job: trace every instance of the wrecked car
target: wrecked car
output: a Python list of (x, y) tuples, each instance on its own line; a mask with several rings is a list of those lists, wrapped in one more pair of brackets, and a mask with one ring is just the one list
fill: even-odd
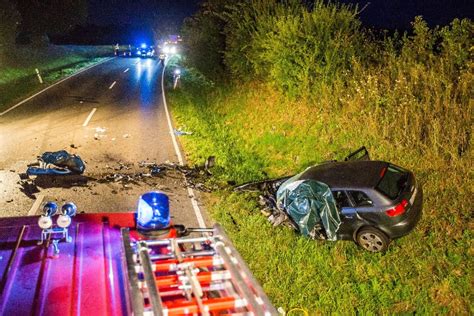
[(313, 239), (338, 240), (352, 240), (365, 249), (372, 252), (381, 252), (387, 249), (391, 240), (407, 235), (416, 225), (422, 214), (423, 193), (412, 172), (385, 161), (376, 161), (368, 160), (368, 151), (363, 147), (356, 152), (363, 152), (362, 157), (350, 156), (343, 162), (331, 161), (310, 167), (297, 175), (258, 183), (260, 189), (264, 188), (263, 203), (270, 212), (269, 220), (276, 225), (286, 223), (303, 235)]

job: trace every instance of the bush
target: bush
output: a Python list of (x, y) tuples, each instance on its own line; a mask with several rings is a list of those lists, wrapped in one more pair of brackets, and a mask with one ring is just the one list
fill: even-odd
[(199, 13), (192, 17), (185, 20), (182, 30), (184, 41), (184, 51), (186, 58), (186, 63), (193, 67), (210, 79), (222, 78), (225, 72), (223, 63), (224, 39), (222, 32), (224, 22), (222, 19), (222, 13), (225, 9), (225, 1), (221, 0), (213, 0), (205, 3)]
[(8, 0), (0, 0), (0, 54), (1, 51), (14, 45), (16, 39), (18, 26), (21, 20), (20, 15), (16, 8), (14, 4)]

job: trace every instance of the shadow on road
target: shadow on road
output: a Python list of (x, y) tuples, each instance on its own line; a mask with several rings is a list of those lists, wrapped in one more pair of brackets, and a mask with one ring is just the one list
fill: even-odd
[(34, 179), (24, 180), (20, 182), (20, 191), (24, 193), (27, 196), (32, 199), (37, 199), (33, 194), (41, 192), (39, 188), (43, 189), (54, 188), (66, 188), (66, 189), (74, 187), (87, 187), (90, 181), (94, 181), (97, 179), (81, 175), (67, 175), (61, 176), (39, 175)]

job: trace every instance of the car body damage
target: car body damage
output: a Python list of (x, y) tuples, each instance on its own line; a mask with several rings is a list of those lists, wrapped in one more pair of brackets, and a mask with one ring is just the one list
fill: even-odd
[(300, 233), (305, 236), (315, 239), (321, 239), (336, 240), (336, 233), (341, 223), (334, 198), (329, 187), (325, 184), (321, 182), (312, 180), (301, 180), (299, 174), (284, 182), (279, 188), (277, 192), (277, 205), (279, 209), (283, 209), (296, 224)]
[(235, 187), (239, 191), (258, 192), (263, 212), (274, 226), (281, 225), (290, 226), (303, 235), (312, 239), (341, 240), (352, 240), (367, 250), (373, 252), (385, 251), (392, 240), (406, 235), (415, 228), (422, 215), (423, 193), (421, 185), (416, 182), (414, 174), (410, 171), (387, 162), (370, 160), (366, 147), (361, 147), (341, 161), (328, 161), (307, 168), (302, 172), (293, 176), (248, 183)]

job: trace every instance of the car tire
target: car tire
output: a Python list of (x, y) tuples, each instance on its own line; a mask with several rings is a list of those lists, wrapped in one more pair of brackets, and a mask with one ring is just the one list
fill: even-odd
[(366, 250), (372, 252), (384, 252), (388, 247), (390, 243), (389, 237), (384, 233), (378, 229), (373, 227), (364, 227), (357, 232), (356, 239), (356, 243)]

